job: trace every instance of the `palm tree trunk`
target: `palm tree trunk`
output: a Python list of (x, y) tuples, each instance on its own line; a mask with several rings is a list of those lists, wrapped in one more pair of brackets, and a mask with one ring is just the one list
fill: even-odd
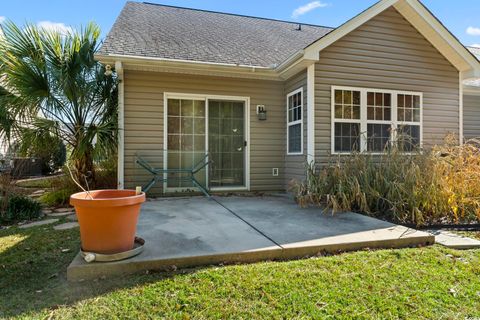
[(74, 165), (76, 173), (76, 178), (79, 183), (87, 190), (91, 190), (95, 188), (95, 171), (92, 154), (89, 150), (80, 157), (74, 160)]

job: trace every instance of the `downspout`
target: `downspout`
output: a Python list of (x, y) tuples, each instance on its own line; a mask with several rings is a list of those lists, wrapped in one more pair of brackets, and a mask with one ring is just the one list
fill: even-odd
[(463, 129), (464, 131), (463, 118), (463, 72), (459, 70), (459, 144), (463, 146), (464, 140), (464, 134)]
[(308, 66), (307, 71), (307, 163), (310, 165), (315, 162), (315, 63), (313, 63)]
[(123, 67), (121, 61), (115, 61), (115, 70), (117, 73), (119, 82), (118, 85), (118, 154), (117, 177), (117, 189), (124, 189), (124, 72)]

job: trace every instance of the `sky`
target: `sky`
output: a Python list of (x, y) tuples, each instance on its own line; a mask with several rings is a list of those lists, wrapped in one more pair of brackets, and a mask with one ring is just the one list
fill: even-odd
[[(170, 5), (269, 18), (336, 27), (348, 20), (375, 3), (375, 0), (262, 0), (149, 0), (152, 2)], [(46, 28), (54, 28), (66, 30), (71, 27), (77, 28), (91, 21), (95, 22), (102, 28), (102, 38), (107, 34), (126, 1), (122, 0), (79, 0), (75, 1), (59, 0), (0, 0), (0, 23), (8, 19), (18, 24), (22, 24), (26, 22), (38, 24)], [(423, 2), (464, 45), (472, 45), (480, 47), (480, 0), (459, 0), (455, 1), (439, 0), (423, 0)]]

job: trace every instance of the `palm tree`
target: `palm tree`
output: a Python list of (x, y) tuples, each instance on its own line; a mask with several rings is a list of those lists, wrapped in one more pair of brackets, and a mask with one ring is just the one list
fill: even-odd
[(17, 133), (28, 132), (30, 138), (36, 136), (32, 132), (45, 133), (61, 138), (69, 147), (71, 163), (77, 174), (77, 178), (88, 174), (94, 184), (95, 179), (94, 160), (111, 156), (116, 153), (117, 139), (117, 78), (115, 73), (106, 72), (106, 67), (93, 58), (99, 46), (100, 28), (91, 22), (82, 30), (65, 33), (48, 30), (29, 24), (21, 28), (10, 21), (3, 25), (4, 36), (0, 40), (0, 80), (0, 94), (0, 105), (7, 109), (11, 120), (12, 116), (18, 123), (17, 127), (22, 128)]

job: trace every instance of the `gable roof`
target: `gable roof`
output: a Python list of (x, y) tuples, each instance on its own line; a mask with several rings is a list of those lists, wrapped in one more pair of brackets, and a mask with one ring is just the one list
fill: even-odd
[(320, 26), (245, 16), (147, 3), (127, 2), (105, 40), (99, 52), (100, 55), (114, 54), (119, 55), (206, 62), (274, 68), (294, 54), (316, 40), (329, 33), (334, 29)]

